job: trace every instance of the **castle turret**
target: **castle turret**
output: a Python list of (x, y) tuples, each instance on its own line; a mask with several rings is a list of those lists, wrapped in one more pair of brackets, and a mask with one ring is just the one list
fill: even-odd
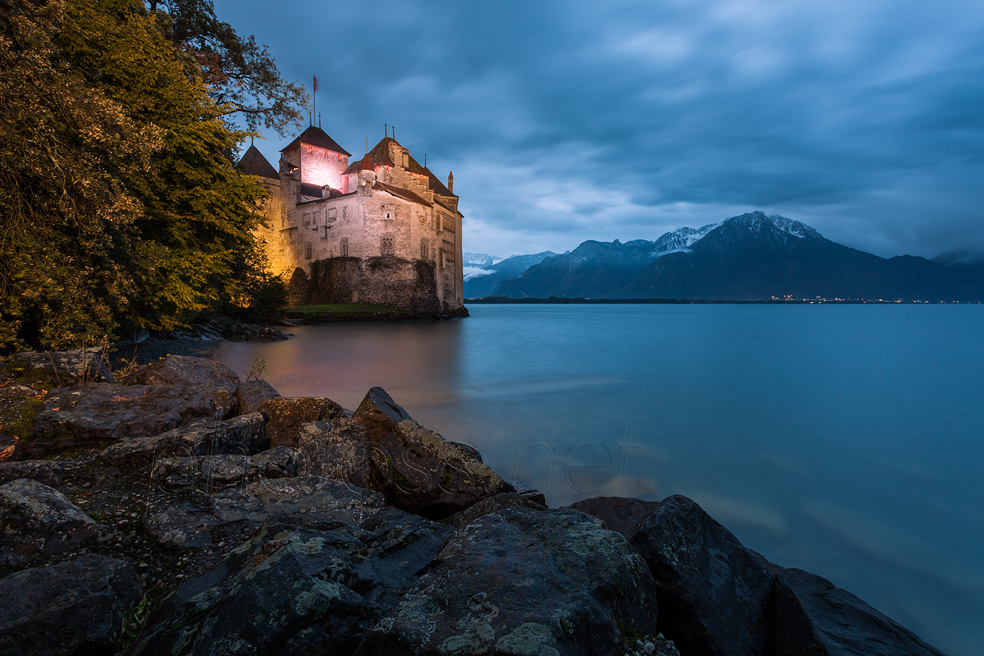
[(281, 151), (284, 158), (301, 169), (299, 181), (303, 184), (321, 187), (326, 186), (344, 193), (347, 191), (347, 177), (343, 174), (347, 167), (350, 154), (319, 127), (311, 126)]
[(359, 187), (370, 187), (376, 182), (376, 173), (369, 153), (367, 152), (360, 163), (358, 174)]
[(449, 171), (447, 187), (449, 192), (453, 193), (453, 172)]

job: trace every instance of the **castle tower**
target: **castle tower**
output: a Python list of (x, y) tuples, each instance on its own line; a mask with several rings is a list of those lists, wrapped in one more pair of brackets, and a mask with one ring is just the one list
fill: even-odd
[(299, 181), (302, 187), (302, 194), (321, 196), (321, 191), (315, 194), (313, 189), (326, 187), (347, 194), (348, 181), (344, 173), (348, 166), (349, 153), (320, 128), (315, 126), (311, 126), (281, 151), (284, 159), (299, 168)]

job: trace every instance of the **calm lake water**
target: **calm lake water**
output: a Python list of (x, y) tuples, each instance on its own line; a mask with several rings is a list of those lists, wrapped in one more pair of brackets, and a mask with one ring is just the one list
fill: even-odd
[(693, 498), (748, 545), (776, 563), (811, 570), (856, 594), (952, 656), (980, 655), (984, 633), (984, 306), (760, 305), (488, 306), (470, 306), (471, 318), (450, 322), (313, 326), (295, 329), (296, 338), (284, 343), (225, 344), (217, 356), (244, 377), (256, 358), (266, 360), (265, 376), (284, 396), (324, 395), (353, 410), (371, 386), (381, 385), (422, 424), (451, 439), (476, 445), (489, 465), (509, 480), (520, 479), (544, 491), (551, 507), (598, 495), (624, 495), (656, 500), (677, 492)]

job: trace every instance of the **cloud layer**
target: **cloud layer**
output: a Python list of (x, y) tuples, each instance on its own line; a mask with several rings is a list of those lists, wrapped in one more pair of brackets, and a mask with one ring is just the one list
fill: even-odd
[[(984, 5), (970, 0), (946, 0), (933, 4), (894, 0), (767, 2), (763, 0), (560, 2), (459, 3), (448, 0), (385, 0), (368, 3), (328, 3), (304, 0), (277, 6), (253, 0), (217, 0), (217, 15), (270, 47), (286, 77), (303, 81), (319, 75), (318, 109), (325, 129), (353, 154), (382, 137), (383, 122), (396, 125), (397, 139), (440, 174), (452, 169), (465, 216), (465, 250), (501, 255), (572, 248), (585, 239), (651, 239), (683, 225), (698, 226), (752, 209), (780, 213), (814, 225), (824, 236), (883, 255), (907, 253), (930, 256), (964, 247), (984, 251), (984, 13)], [(257, 144), (271, 160), (286, 142), (269, 134)]]

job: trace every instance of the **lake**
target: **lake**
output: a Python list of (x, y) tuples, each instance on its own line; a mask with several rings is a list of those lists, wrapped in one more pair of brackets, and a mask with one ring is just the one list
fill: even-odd
[(744, 543), (778, 564), (810, 570), (853, 592), (952, 656), (977, 656), (984, 641), (984, 309), (978, 305), (474, 305), (469, 319), (455, 321), (309, 326), (292, 329), (297, 338), (281, 343), (224, 344), (216, 356), (244, 376), (256, 359), (266, 360), (265, 378), (285, 396), (324, 395), (353, 410), (371, 386), (382, 386), (421, 423), (452, 440), (473, 444), (506, 480), (522, 480), (544, 491), (551, 507), (602, 494), (657, 500), (678, 492), (694, 499)]

